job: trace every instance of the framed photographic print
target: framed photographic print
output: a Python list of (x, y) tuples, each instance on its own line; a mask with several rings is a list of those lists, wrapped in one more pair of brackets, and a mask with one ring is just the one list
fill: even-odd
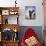
[(34, 20), (36, 17), (36, 7), (34, 6), (25, 6), (25, 19), (29, 20), (33, 20), (32, 19)]
[(2, 10), (2, 15), (9, 15), (9, 10)]

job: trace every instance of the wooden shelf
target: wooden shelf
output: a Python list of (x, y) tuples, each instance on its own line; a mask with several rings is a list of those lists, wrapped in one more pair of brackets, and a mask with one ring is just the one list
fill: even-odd
[[(2, 33), (4, 29), (8, 28), (8, 29), (12, 29), (10, 30), (11, 31), (11, 30), (14, 31), (14, 34), (16, 32), (18, 33), (19, 30), (20, 28), (19, 24), (18, 24), (18, 17), (19, 17), (19, 7), (0, 7), (0, 18), (1, 18), (0, 31)], [(9, 41), (5, 41), (2, 39), (3, 37), (1, 37), (0, 46), (18, 46), (18, 43), (19, 42), (17, 38), (17, 41), (13, 41), (13, 39), (10, 39)], [(17, 24), (8, 24), (8, 20), (7, 17), (12, 16), (16, 17), (17, 16), (16, 20), (17, 19)], [(6, 17), (6, 20), (5, 20), (5, 17)], [(12, 12), (14, 13), (12, 14)], [(2, 36), (2, 34), (1, 35)], [(15, 36), (13, 38), (15, 37)], [(18, 38), (17, 36), (16, 36)], [(3, 12), (2, 12), (3, 11)], [(11, 13), (10, 12), (11, 12)], [(16, 12), (17, 12), (17, 13)], [(16, 14), (15, 14), (16, 13)], [(16, 31), (15, 30), (16, 30)], [(13, 35), (13, 34), (12, 34)], [(17, 34), (16, 35), (17, 35)]]
[(8, 9), (12, 10), (13, 9), (18, 10), (20, 8), (18, 7), (0, 7), (0, 10), (8, 10), (6, 9), (10, 10)]
[(18, 32), (20, 28), (20, 27), (17, 23), (16, 25), (14, 24), (2, 24), (0, 25), (1, 27), (1, 31), (6, 28), (12, 29), (14, 31), (15, 28), (17, 31)]
[[(5, 17), (13, 16), (16, 17), (17, 15), (17, 24), (18, 24), (19, 12), (19, 7), (0, 7), (0, 11), (1, 19), (1, 24), (2, 24), (6, 23), (7, 22), (5, 21), (6, 19), (8, 24), (8, 18), (5, 19)], [(14, 12), (17, 12), (16, 15)], [(13, 12), (13, 13), (14, 14), (10, 13), (11, 12)], [(4, 22), (5, 23), (3, 23), (3, 22)]]
[(18, 46), (18, 43), (20, 42), (16, 41), (4, 41), (6, 42), (3, 41), (2, 43), (2, 40), (0, 45), (5, 46)]

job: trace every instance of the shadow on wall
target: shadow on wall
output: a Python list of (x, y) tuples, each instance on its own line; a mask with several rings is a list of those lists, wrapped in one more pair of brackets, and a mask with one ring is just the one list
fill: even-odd
[(35, 31), (40, 42), (43, 43), (43, 31), (41, 26), (21, 26), (20, 29), (19, 35), (20, 43), (22, 39), (26, 30), (29, 28), (31, 28)]

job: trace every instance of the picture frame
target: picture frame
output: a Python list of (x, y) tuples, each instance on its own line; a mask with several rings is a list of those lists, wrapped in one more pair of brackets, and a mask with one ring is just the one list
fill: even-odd
[(2, 10), (2, 15), (9, 15), (9, 10)]
[(28, 20), (35, 20), (36, 18), (36, 7), (34, 6), (25, 6), (25, 19)]

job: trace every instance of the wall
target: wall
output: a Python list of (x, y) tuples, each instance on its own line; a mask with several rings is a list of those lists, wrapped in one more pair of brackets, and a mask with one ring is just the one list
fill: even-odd
[[(19, 20), (19, 24), (22, 26), (43, 26), (44, 22), (43, 24), (43, 19), (44, 15), (43, 17), (43, 11), (42, 0), (17, 0), (17, 4), (18, 2), (17, 6), (21, 7), (20, 8), (19, 12), (20, 10), (19, 15), (20, 15)], [(34, 20), (25, 20), (25, 6), (35, 6), (36, 8), (36, 19)], [(2, 7), (6, 6), (5, 7), (9, 6), (7, 7), (11, 6), (15, 6), (15, 5), (14, 1), (16, 0), (8, 0), (10, 1), (6, 0), (0, 0), (0, 6)]]
[[(43, 16), (43, 6), (42, 6), (42, 0), (17, 0), (17, 2), (18, 3), (17, 6), (19, 6), (21, 8), (19, 9), (19, 14), (20, 16), (19, 16), (19, 23), (21, 26), (36, 26), (36, 27), (31, 27), (34, 28), (36, 30), (36, 32), (41, 42), (42, 42), (42, 39), (43, 37), (42, 36), (44, 35), (42, 33), (43, 33), (42, 26), (44, 26), (43, 20), (45, 19), (43, 18), (44, 16)], [(25, 6), (35, 6), (36, 7), (36, 19), (35, 20), (25, 20)], [(3, 7), (5, 6), (5, 7), (10, 7), (11, 6), (12, 7), (12, 6), (15, 6), (15, 3), (14, 3), (15, 0), (0, 0), (0, 6)], [(20, 35), (23, 34), (23, 27), (21, 28), (22, 29), (22, 31), (20, 31)], [(12, 17), (9, 17), (9, 21)], [(24, 27), (24, 28), (27, 28), (27, 27)], [(21, 39), (22, 37), (20, 37)], [(14, 19), (15, 19), (15, 18)], [(14, 22), (14, 21), (13, 21)], [(38, 26), (38, 27), (37, 27)], [(25, 30), (24, 30), (25, 31)]]
[[(43, 24), (43, 13), (42, 8), (43, 8), (42, 4), (42, 0), (30, 0), (32, 1), (27, 0), (23, 0), (23, 2), (21, 1), (20, 0), (21, 6), (20, 10), (21, 8), (23, 9), (19, 12), (21, 13), (20, 16), (21, 20), (19, 19), (20, 20), (20, 24), (23, 26), (42, 26)], [(25, 19), (25, 11), (24, 13), (25, 9), (25, 6), (36, 6), (36, 19), (34, 20), (28, 20), (30, 21), (26, 20)]]
[[(42, 26), (43, 25), (43, 12), (42, 9), (43, 7), (42, 7), (42, 1), (41, 0), (39, 1), (39, 0), (31, 0), (30, 2), (29, 0), (23, 1), (24, 3), (21, 3), (21, 8), (23, 8), (23, 10), (21, 11), (21, 16), (20, 16), (21, 20), (20, 20), (21, 25), (23, 26), (24, 25), (25, 26), (26, 25), (26, 26)], [(28, 20), (25, 20), (25, 17), (24, 16), (25, 16), (25, 12), (24, 11), (25, 10), (25, 6), (36, 6), (36, 19), (35, 20), (29, 20), (29, 21)], [(26, 2), (26, 1), (28, 1)], [(21, 23), (22, 22), (22, 23)]]

